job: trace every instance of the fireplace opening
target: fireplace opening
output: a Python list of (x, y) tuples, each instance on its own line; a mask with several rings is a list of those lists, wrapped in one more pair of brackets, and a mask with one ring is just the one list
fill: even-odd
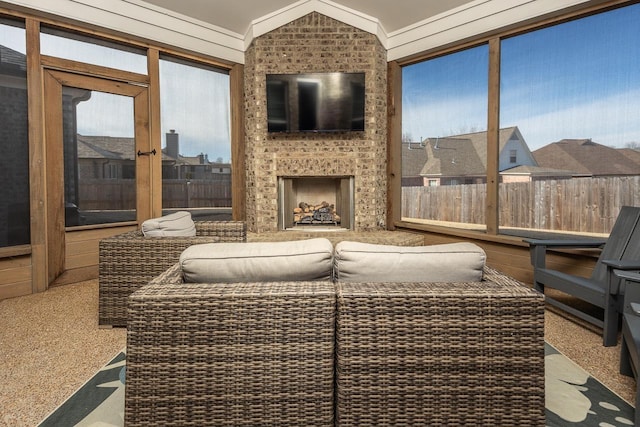
[(284, 230), (314, 229), (353, 230), (353, 219), (354, 211), (353, 192), (354, 182), (353, 177), (278, 177), (279, 193), (279, 225), (279, 229)]

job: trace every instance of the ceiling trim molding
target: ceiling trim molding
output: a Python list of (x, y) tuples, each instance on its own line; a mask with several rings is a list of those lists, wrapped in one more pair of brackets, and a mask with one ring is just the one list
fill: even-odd
[(82, 22), (148, 40), (237, 63), (244, 64), (244, 45), (242, 36), (222, 28), (150, 4), (140, 0), (57, 0), (53, 1), (31, 0), (5, 0), (16, 5)]
[(317, 12), (377, 36), (382, 45), (386, 47), (387, 41), (387, 35), (378, 19), (336, 3), (329, 0), (301, 0), (297, 2), (252, 21), (245, 35), (245, 50), (250, 45), (253, 39), (291, 22), (313, 12)]
[(521, 0), (514, 4), (514, 0), (477, 0), (389, 34), (387, 46), (387, 60), (391, 61), (434, 49), (531, 19), (584, 3), (590, 0)]
[(317, 12), (377, 36), (387, 53), (387, 61), (396, 60), (442, 47), (514, 24), (591, 1), (585, 0), (476, 0), (394, 32), (386, 33), (378, 19), (329, 0), (300, 0), (251, 22), (245, 34), (239, 34), (211, 24), (138, 0), (1, 0), (5, 2), (60, 16), (194, 52), (237, 63), (244, 64), (244, 54), (253, 39), (310, 13)]

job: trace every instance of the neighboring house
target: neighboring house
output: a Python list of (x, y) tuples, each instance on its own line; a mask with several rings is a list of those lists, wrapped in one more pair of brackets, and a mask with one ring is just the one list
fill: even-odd
[[(423, 186), (486, 183), (487, 157), (487, 132), (480, 132), (437, 138), (430, 138), (423, 141), (426, 160), (419, 174), (423, 179)], [(521, 166), (533, 166), (537, 165), (523, 137), (516, 126), (499, 130), (499, 172)], [(518, 179), (520, 175), (513, 175), (513, 178)], [(529, 180), (528, 176), (522, 180)], [(403, 178), (406, 173), (403, 169)]]
[(617, 149), (593, 142), (591, 139), (565, 139), (549, 144), (532, 152), (539, 166), (543, 167), (570, 170), (582, 175), (595, 177), (604, 176), (617, 176), (640, 175), (640, 163), (636, 152), (632, 153), (626, 150)]
[(135, 160), (136, 155), (134, 138), (122, 137), (93, 136), (77, 135), (77, 151), (79, 180), (102, 179), (135, 179)]
[(207, 154), (202, 153), (196, 156), (182, 156), (180, 153), (179, 134), (172, 129), (166, 136), (166, 147), (162, 150), (163, 154), (163, 179), (190, 179), (213, 180), (231, 180), (231, 164), (222, 162), (210, 162)]
[[(93, 179), (134, 179), (136, 155), (134, 138), (124, 137), (89, 136), (77, 135), (77, 152), (80, 180)], [(231, 172), (231, 167), (230, 163), (209, 162), (207, 154), (202, 154), (191, 157), (182, 156), (176, 151), (173, 156), (167, 153), (168, 149), (162, 149), (162, 161), (163, 179), (230, 180)], [(179, 145), (174, 145), (175, 149), (179, 151)], [(176, 142), (178, 134), (174, 134)]]
[(420, 174), (427, 160), (427, 153), (423, 143), (409, 142), (402, 142), (402, 171), (401, 186), (425, 186), (423, 177)]

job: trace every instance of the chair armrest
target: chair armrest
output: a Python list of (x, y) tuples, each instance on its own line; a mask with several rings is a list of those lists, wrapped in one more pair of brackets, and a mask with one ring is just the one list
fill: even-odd
[(549, 240), (537, 239), (523, 239), (523, 241), (531, 246), (543, 246), (557, 248), (598, 248), (606, 244), (607, 240), (605, 239), (566, 239), (568, 240), (560, 239)]
[(602, 263), (609, 267), (613, 268), (617, 270), (640, 270), (640, 260), (602, 260)]
[(630, 280), (631, 281), (640, 283), (640, 272), (634, 271), (625, 271), (617, 270), (618, 269), (614, 270), (614, 274), (618, 277), (622, 279)]
[(546, 264), (546, 254), (547, 248), (558, 249), (591, 249), (600, 248), (606, 244), (607, 240), (605, 239), (560, 239), (551, 240), (535, 239), (523, 239), (524, 242), (529, 244), (530, 248), (530, 257), (531, 263), (534, 268), (545, 268)]
[[(621, 281), (626, 279), (627, 280), (636, 281), (640, 282), (640, 276), (637, 271), (632, 270), (640, 270), (640, 260), (604, 260), (601, 262), (607, 266), (607, 284), (610, 294), (616, 294), (620, 292)], [(615, 278), (622, 279), (620, 280), (615, 280)]]

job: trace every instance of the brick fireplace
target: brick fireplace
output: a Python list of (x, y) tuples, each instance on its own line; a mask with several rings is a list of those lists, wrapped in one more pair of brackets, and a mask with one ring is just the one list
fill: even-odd
[[(340, 205), (342, 211), (348, 213), (346, 228), (357, 231), (372, 231), (386, 228), (386, 187), (387, 71), (386, 52), (376, 36), (318, 13), (314, 12), (254, 39), (245, 56), (244, 80), (245, 92), (245, 140), (247, 196), (246, 205), (248, 231), (263, 232), (283, 230), (289, 228), (283, 222), (283, 186), (295, 182), (307, 191), (314, 182), (322, 184), (317, 187), (317, 199), (327, 198), (327, 180), (333, 180), (338, 189), (335, 203)], [(305, 73), (311, 72), (365, 72), (365, 131), (358, 132), (267, 133), (266, 106), (266, 74)]]

